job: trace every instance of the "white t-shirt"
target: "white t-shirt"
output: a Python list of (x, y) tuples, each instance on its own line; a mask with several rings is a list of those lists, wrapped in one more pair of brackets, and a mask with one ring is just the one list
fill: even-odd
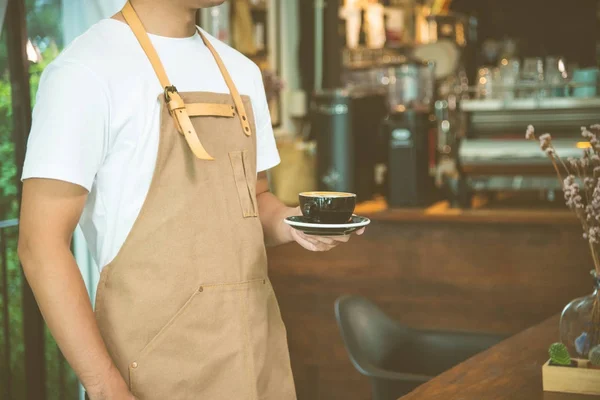
[[(146, 56), (129, 27), (120, 21), (105, 19), (96, 24), (72, 43), (45, 69), (39, 86), (22, 178), (47, 178), (65, 181), (83, 186), (90, 192), (80, 222), (91, 253), (100, 269), (115, 257), (131, 229), (149, 190), (158, 150), (160, 107), (157, 97), (163, 90)], [(228, 89), (212, 56), (197, 33), (190, 38), (170, 38), (150, 35), (171, 82), (180, 91), (202, 91), (228, 93)], [(257, 169), (263, 172), (279, 163), (261, 72), (255, 64), (234, 49), (206, 34), (225, 64), (239, 92), (251, 98), (257, 129)]]

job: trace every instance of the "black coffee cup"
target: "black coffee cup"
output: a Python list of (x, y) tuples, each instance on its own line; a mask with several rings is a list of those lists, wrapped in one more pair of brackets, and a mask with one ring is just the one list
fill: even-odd
[(304, 192), (299, 194), (299, 200), (302, 213), (310, 222), (329, 224), (341, 224), (346, 223), (351, 219), (356, 205), (356, 195), (352, 193), (336, 192)]

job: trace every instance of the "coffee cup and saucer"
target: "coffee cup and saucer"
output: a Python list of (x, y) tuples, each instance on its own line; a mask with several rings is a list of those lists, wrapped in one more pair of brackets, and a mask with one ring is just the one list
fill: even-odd
[(352, 193), (338, 192), (304, 192), (299, 194), (299, 199), (302, 216), (294, 216), (286, 218), (284, 222), (297, 230), (309, 235), (326, 236), (339, 236), (348, 235), (370, 224), (370, 219), (353, 214), (356, 204), (356, 195)]

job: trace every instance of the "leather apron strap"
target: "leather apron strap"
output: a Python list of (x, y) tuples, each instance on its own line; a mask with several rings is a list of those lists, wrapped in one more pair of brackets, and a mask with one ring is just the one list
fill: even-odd
[[(126, 22), (127, 22), (147, 56), (164, 90), (165, 101), (180, 133), (184, 136), (190, 148), (196, 157), (203, 160), (214, 160), (201, 143), (190, 119), (188, 111), (184, 102), (177, 90), (170, 82), (166, 73), (163, 65), (142, 23), (130, 2), (128, 0), (121, 12)], [(198, 31), (203, 41), (213, 56), (226, 83), (230, 91), (241, 122), (243, 131), (247, 136), (251, 136), (251, 130), (247, 115), (240, 95), (222, 61), (218, 54), (212, 45), (205, 37), (202, 32)]]
[(243, 130), (247, 136), (251, 136), (251, 129), (245, 108), (241, 97), (221, 58), (210, 42), (198, 28), (198, 32), (205, 44), (213, 56), (233, 98), (234, 103), (239, 115)]

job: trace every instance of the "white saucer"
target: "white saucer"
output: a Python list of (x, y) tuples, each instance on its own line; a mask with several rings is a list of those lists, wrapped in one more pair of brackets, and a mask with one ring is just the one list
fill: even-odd
[(330, 236), (341, 236), (350, 234), (370, 224), (370, 220), (367, 218), (353, 215), (350, 222), (341, 224), (325, 224), (310, 222), (310, 220), (303, 216), (295, 216), (286, 218), (284, 222), (292, 227), (309, 235)]

